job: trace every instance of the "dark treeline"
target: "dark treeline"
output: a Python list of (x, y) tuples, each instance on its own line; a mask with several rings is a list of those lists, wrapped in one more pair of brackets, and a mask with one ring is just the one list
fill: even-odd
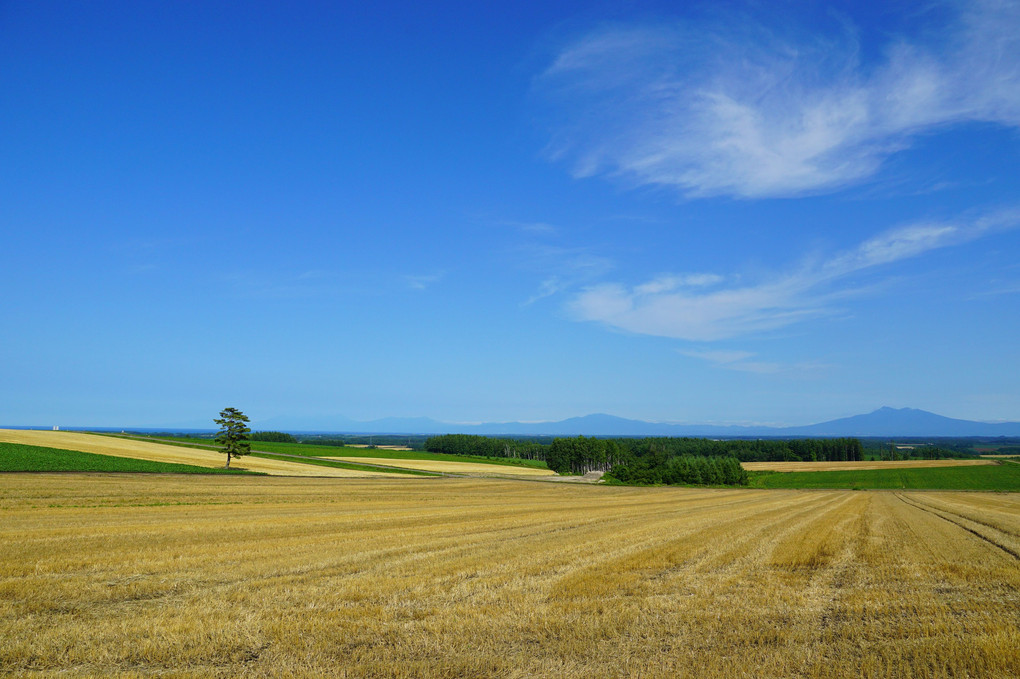
[(602, 439), (581, 437), (555, 439), (549, 448), (546, 461), (550, 469), (559, 473), (583, 474), (592, 471), (605, 471), (610, 479), (625, 483), (646, 484), (743, 485), (748, 484), (748, 476), (737, 458), (727, 454), (724, 449), (710, 444), (719, 443), (703, 439)]
[(947, 457), (959, 459), (968, 459), (981, 452), (986, 452), (1011, 446), (1020, 450), (1020, 438), (1016, 437), (926, 437), (922, 439), (915, 437), (864, 437), (863, 441), (866, 457), (878, 459), (890, 459), (891, 446), (897, 446), (897, 459), (937, 456), (935, 460)]
[(632, 453), (620, 445), (621, 440), (592, 438), (581, 436), (573, 438), (556, 438), (548, 448), (545, 459), (548, 467), (558, 473), (584, 474), (591, 471), (608, 471), (616, 466), (624, 463), (633, 457)]
[(274, 431), (257, 431), (251, 433), (248, 438), (252, 441), (272, 442), (283, 443), (296, 443), (297, 439), (292, 435), (287, 433)]
[(747, 474), (738, 463), (753, 461), (846, 461), (863, 459), (861, 442), (855, 438), (768, 440), (715, 440), (700, 438), (606, 438), (586, 437), (556, 438), (548, 445), (533, 441), (455, 434), (429, 437), (425, 443), (425, 451), (452, 454), (533, 459), (544, 460), (550, 469), (560, 474), (583, 474), (593, 471), (609, 472), (611, 478), (628, 483), (747, 484)]
[(424, 449), (429, 452), (451, 454), (538, 460), (546, 460), (549, 446), (533, 441), (526, 441), (512, 439), (460, 434), (450, 434), (429, 437), (425, 442)]
[(424, 450), (433, 452), (494, 457), (511, 457), (546, 460), (551, 469), (577, 473), (595, 470), (604, 470), (627, 457), (660, 451), (668, 456), (734, 457), (741, 461), (843, 461), (863, 459), (861, 441), (855, 438), (799, 439), (716, 440), (700, 438), (653, 437), (645, 438), (599, 438), (591, 437), (555, 438), (549, 446), (533, 441), (460, 434), (430, 436), (425, 442)]
[(867, 455), (885, 461), (891, 461), (915, 459), (925, 459), (929, 460), (946, 459), (973, 458), (973, 454), (962, 453), (957, 449), (947, 448), (932, 444), (915, 444), (909, 445), (891, 443), (876, 450), (868, 448), (864, 449)]
[(733, 457), (742, 462), (761, 461), (850, 461), (863, 459), (861, 442), (855, 438), (803, 439), (780, 440), (776, 439), (736, 440), (718, 440), (699, 438), (671, 438), (660, 437), (639, 439), (617, 439), (622, 446), (635, 454), (662, 453), (670, 457), (685, 456), (708, 457)]
[(316, 434), (300, 433), (296, 435), (298, 442), (303, 444), (340, 447), (353, 445), (370, 447), (387, 446), (402, 446), (415, 450), (423, 450), (427, 436), (421, 435), (375, 434)]
[(626, 463), (614, 466), (608, 474), (610, 478), (624, 483), (637, 484), (728, 485), (747, 485), (749, 481), (748, 474), (735, 457), (698, 457), (687, 455), (676, 457), (669, 457), (662, 453), (653, 453), (648, 455), (637, 457)]

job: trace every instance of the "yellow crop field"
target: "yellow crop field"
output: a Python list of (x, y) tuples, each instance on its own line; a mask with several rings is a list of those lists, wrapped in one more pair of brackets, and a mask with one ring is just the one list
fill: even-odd
[[(160, 462), (178, 463), (211, 468), (224, 466), (226, 460), (224, 455), (214, 450), (205, 450), (130, 439), (123, 439), (92, 434), (62, 431), (8, 430), (0, 428), (0, 442), (16, 443)], [(346, 478), (359, 477), (388, 476), (387, 472), (339, 469), (301, 463), (246, 456), (232, 462), (231, 467), (274, 475), (336, 477)]]
[(557, 475), (553, 471), (546, 469), (518, 466), (432, 460), (375, 458), (367, 457), (331, 457), (323, 459), (329, 459), (364, 464), (371, 464), (426, 471), (482, 475), (548, 477)]
[(1014, 677), (1020, 674), (1020, 494), (921, 492), (785, 491), (605, 487), (486, 479), (362, 480), (121, 475), (2, 474), (0, 480), (0, 667), (2, 676), (437, 677)]
[(749, 471), (773, 471), (784, 472), (868, 470), (968, 466), (996, 464), (991, 460), (964, 460), (943, 459), (937, 460), (864, 461), (834, 461), (804, 462), (797, 461), (785, 462), (741, 462), (742, 466)]

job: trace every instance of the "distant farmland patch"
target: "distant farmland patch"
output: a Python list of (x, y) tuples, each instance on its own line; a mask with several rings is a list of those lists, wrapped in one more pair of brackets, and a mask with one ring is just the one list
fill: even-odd
[(772, 471), (751, 472), (751, 485), (758, 488), (818, 489), (890, 489), (1020, 491), (1020, 465), (1008, 462), (997, 464), (976, 465), (828, 471), (797, 471), (780, 473)]
[(953, 467), (960, 466), (991, 465), (995, 462), (987, 460), (970, 460), (943, 459), (937, 460), (866, 461), (823, 461), (813, 462), (791, 461), (767, 462), (743, 462), (742, 466), (749, 471), (765, 471), (788, 472), (870, 470), (887, 470), (909, 468)]
[(450, 473), (521, 476), (538, 477), (545, 477), (556, 476), (551, 470), (539, 468), (469, 462), (417, 459), (382, 458), (374, 457), (328, 457), (326, 458), (358, 464), (376, 464), (401, 468), (437, 472)]

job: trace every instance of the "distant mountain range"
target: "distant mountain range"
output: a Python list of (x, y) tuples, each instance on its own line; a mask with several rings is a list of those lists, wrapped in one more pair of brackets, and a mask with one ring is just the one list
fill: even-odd
[[(470, 434), (496, 436), (679, 436), (702, 437), (838, 437), (843, 436), (874, 437), (1020, 437), (1020, 422), (990, 423), (950, 418), (917, 409), (883, 407), (873, 412), (809, 425), (788, 427), (736, 426), (658, 423), (624, 418), (603, 414), (594, 414), (552, 422), (514, 422), (467, 424), (446, 423), (428, 418), (386, 418), (369, 421), (357, 421), (342, 417), (277, 417), (251, 422), (252, 429), (259, 431), (283, 431), (295, 433), (376, 434)], [(101, 431), (138, 431), (209, 432), (208, 424), (193, 428), (181, 423), (168, 426), (92, 427), (61, 427), (65, 429)], [(0, 426), (0, 428), (51, 428), (39, 427)]]
[(254, 422), (252, 427), (261, 430), (277, 430), (297, 432), (324, 431), (342, 433), (377, 434), (432, 434), (455, 433), (484, 435), (619, 436), (774, 437), (797, 436), (835, 437), (842, 436), (917, 436), (940, 437), (997, 436), (1020, 436), (1020, 422), (990, 423), (949, 418), (918, 409), (884, 407), (869, 413), (810, 425), (790, 427), (701, 425), (658, 423), (629, 419), (603, 414), (595, 414), (552, 422), (521, 423), (513, 422), (470, 424), (443, 423), (429, 418), (387, 418), (364, 422), (335, 417), (328, 421), (319, 418), (300, 419), (283, 417)]

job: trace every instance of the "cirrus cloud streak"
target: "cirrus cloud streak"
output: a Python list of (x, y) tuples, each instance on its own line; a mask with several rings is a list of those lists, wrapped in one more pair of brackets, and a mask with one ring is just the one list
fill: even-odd
[(862, 291), (847, 280), (857, 273), (921, 255), (932, 250), (960, 244), (997, 231), (1015, 228), (1020, 224), (1020, 208), (989, 214), (969, 221), (916, 223), (894, 229), (867, 240), (854, 249), (819, 262), (803, 264), (792, 272), (775, 276), (756, 285), (726, 284), (734, 278), (710, 275), (662, 276), (631, 287), (616, 282), (588, 286), (568, 301), (568, 309), (575, 320), (594, 321), (628, 332), (694, 341), (714, 341), (772, 331), (801, 321), (835, 313), (834, 302)]
[(632, 184), (670, 187), (689, 197), (726, 195), (745, 198), (791, 196), (835, 190), (872, 177), (891, 154), (909, 147), (914, 137), (958, 123), (981, 122), (1020, 127), (1020, 3), (1007, 0), (981, 0), (958, 4), (954, 20), (924, 40), (902, 37), (886, 45), (876, 63), (862, 63), (859, 35), (844, 23), (828, 35), (796, 34), (750, 21), (711, 25), (706, 22), (679, 22), (666, 26), (609, 26), (590, 33), (562, 49), (535, 84), (553, 102), (557, 118), (550, 156), (569, 162), (576, 177), (610, 174)]

